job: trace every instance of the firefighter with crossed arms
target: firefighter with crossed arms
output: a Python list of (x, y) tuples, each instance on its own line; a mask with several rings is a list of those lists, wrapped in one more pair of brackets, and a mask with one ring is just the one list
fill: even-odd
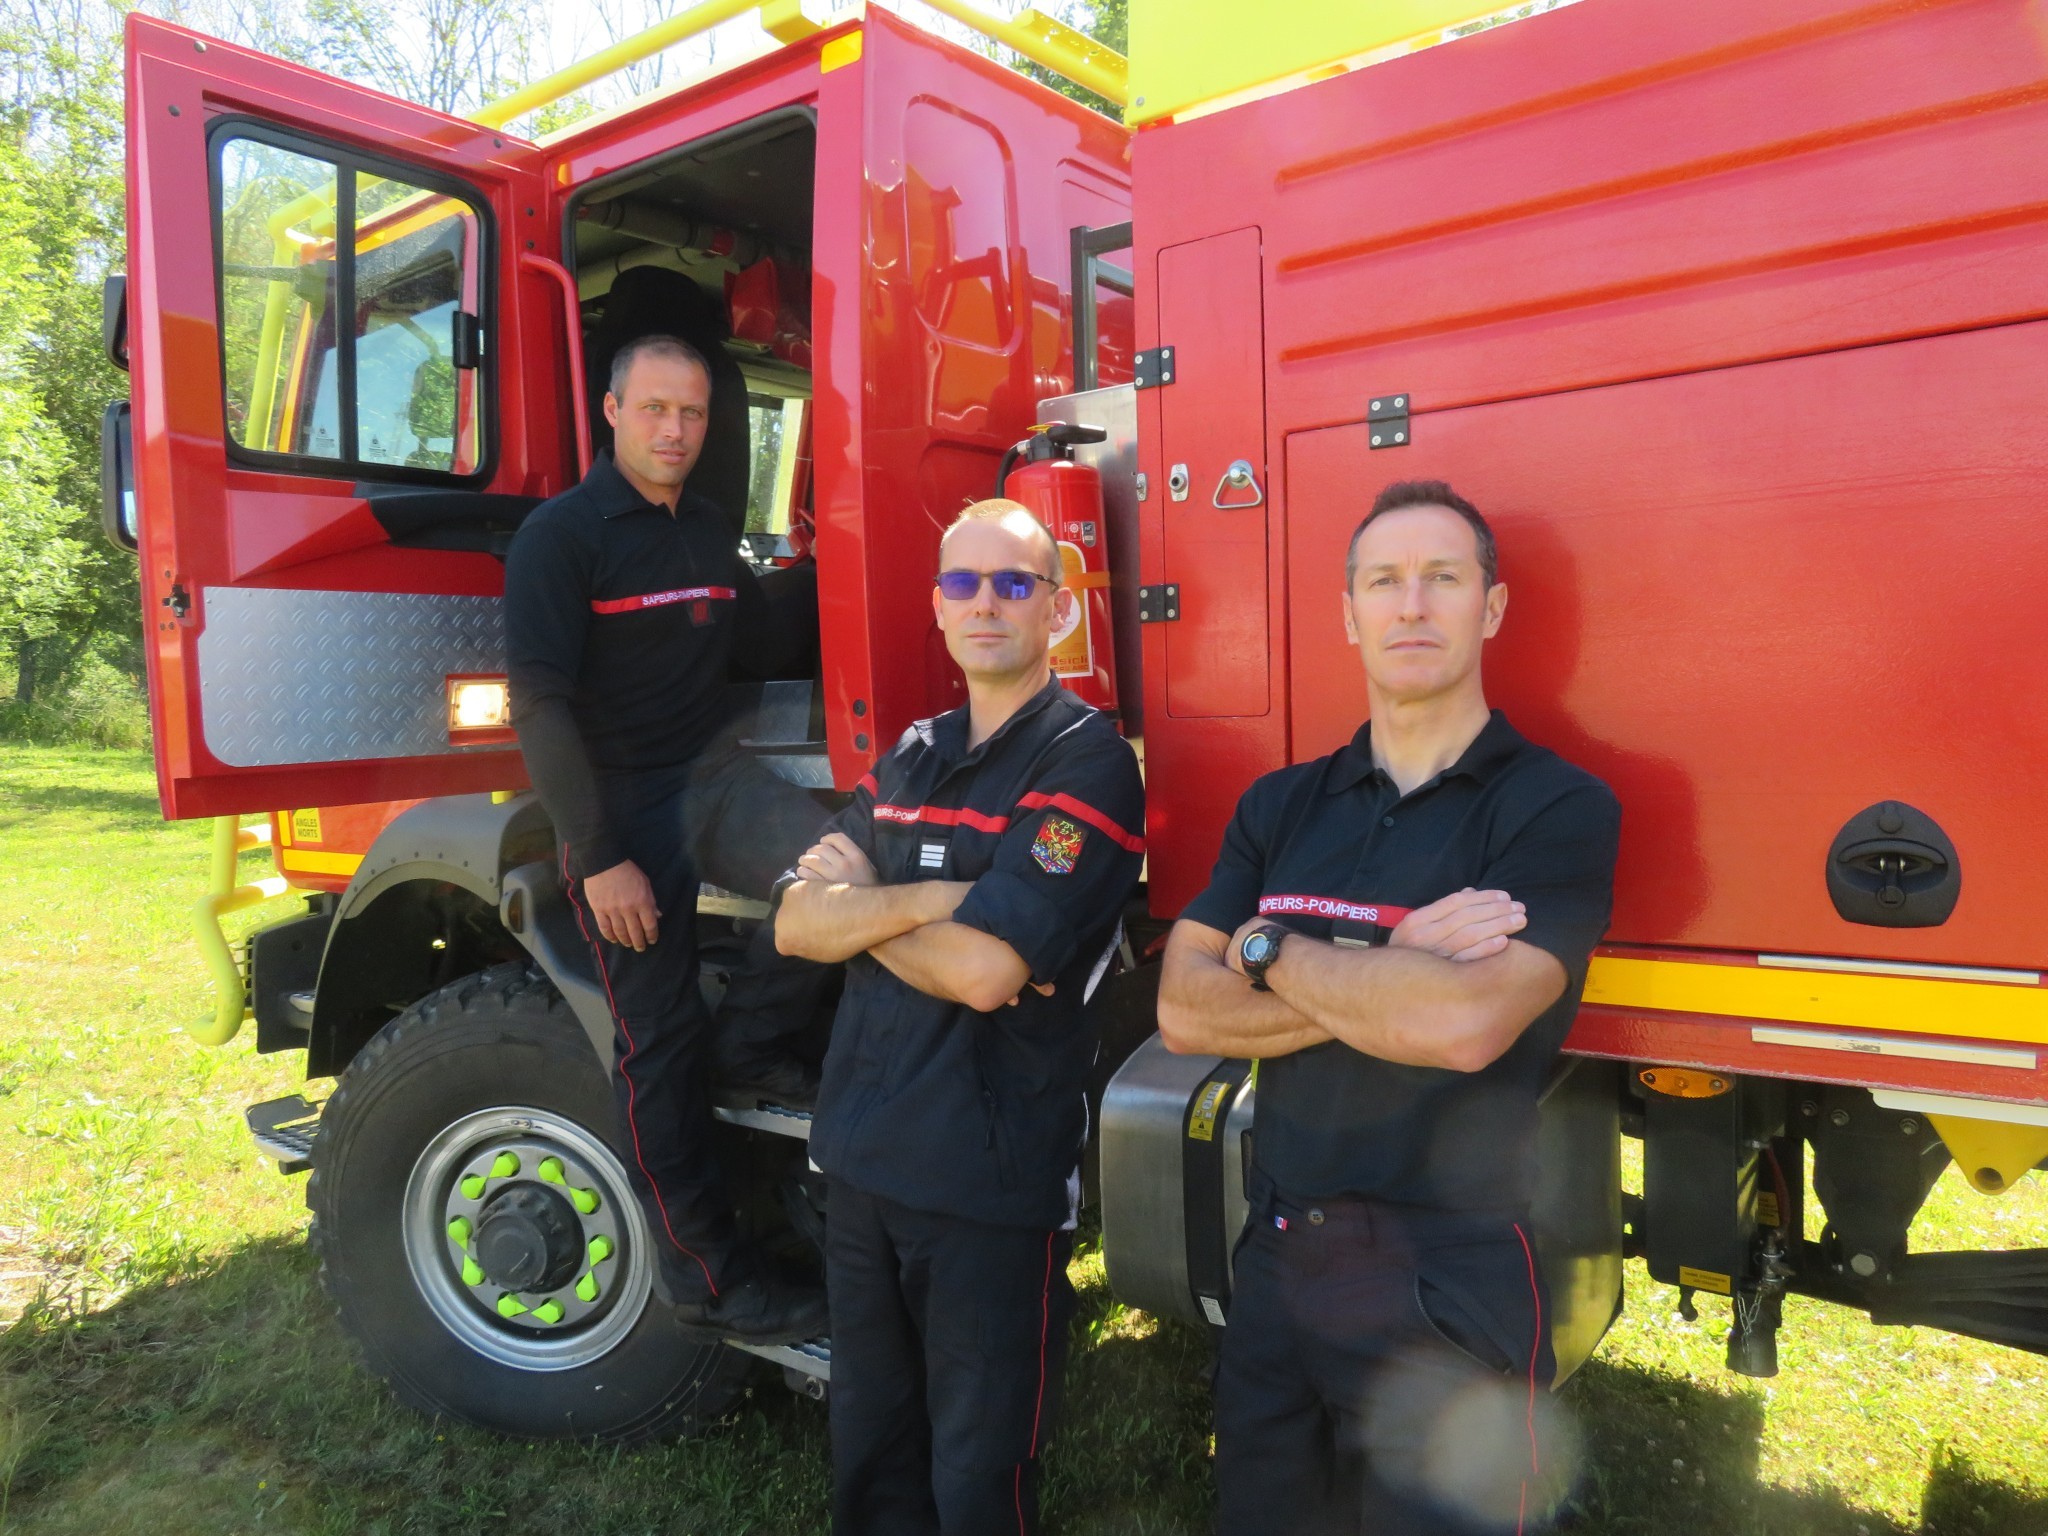
[(1216, 1474), (1223, 1536), (1306, 1536), (1514, 1530), (1541, 1514), (1540, 1398), (1555, 1374), (1529, 1217), (1538, 1098), (1575, 1014), (1591, 952), (1608, 923), (1620, 808), (1604, 783), (1523, 738), (1484, 698), (1480, 660), (1508, 605), (1489, 525), (1471, 504), (1442, 482), (1403, 482), (1383, 490), (1351, 538), (1342, 603), (1345, 634), (1361, 653), (1371, 717), (1339, 752), (1261, 777), (1241, 798), (1206, 890), (1186, 908), (1167, 945), (1158, 1011), (1164, 1040), (1173, 1050), (1258, 1060), (1250, 1219), (1234, 1256), (1234, 1288), (1216, 1381)]
[(1047, 662), (1052, 635), (1073, 613), (1054, 539), (1023, 505), (998, 499), (971, 506), (943, 537), (933, 605), (938, 626), (967, 683), (967, 704), (909, 728), (782, 885), (775, 935), (784, 953), (848, 964), (811, 1135), (811, 1155), (828, 1176), (827, 1269), (832, 1345), (833, 1527), (838, 1536), (977, 1536), (1037, 1530), (1037, 1469), (1054, 1422), (1072, 1294), (1067, 1278), (1086, 1120), (1085, 1087), (1098, 1039), (1083, 1005), (1105, 971), (1142, 864), (1143, 791), (1135, 756), (1109, 718), (1063, 689)]

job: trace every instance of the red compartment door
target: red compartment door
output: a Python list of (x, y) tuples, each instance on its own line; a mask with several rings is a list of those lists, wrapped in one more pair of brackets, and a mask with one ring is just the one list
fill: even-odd
[[(2048, 836), (2048, 800), (2031, 788), (2048, 753), (2041, 590), (2048, 577), (2048, 322), (2035, 322), (1415, 415), (1410, 447), (1372, 452), (1363, 424), (1297, 432), (1287, 437), (1290, 569), (1290, 686), (1296, 760), (1331, 751), (1352, 734), (1366, 704), (1356, 651), (1345, 645), (1337, 589), (1361, 491), (1397, 478), (1447, 479), (1495, 524), (1510, 601), (1502, 631), (1485, 652), (1487, 693), (1527, 735), (1605, 778), (1625, 807), (1612, 941), (2040, 969), (2048, 956), (2038, 914)], [(1961, 899), (1945, 925), (1911, 930), (1852, 925), (1835, 914), (1824, 880), (1831, 843), (1852, 815), (1888, 798), (1930, 814), (1954, 841), (1962, 871)]]
[[(1174, 350), (1174, 377), (1159, 387), (1161, 483), (1147, 490), (1161, 501), (1165, 580), (1180, 587), (1180, 618), (1165, 625), (1166, 712), (1180, 718), (1264, 716), (1268, 711), (1268, 521), (1260, 231), (1250, 227), (1161, 250), (1157, 257), (1159, 337)], [(1231, 467), (1240, 461), (1252, 469), (1251, 484), (1231, 483)]]

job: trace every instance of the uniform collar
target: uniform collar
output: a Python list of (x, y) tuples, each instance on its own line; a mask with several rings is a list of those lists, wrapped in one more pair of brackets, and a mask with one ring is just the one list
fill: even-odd
[[(1429, 782), (1434, 783), (1455, 776), (1467, 776), (1482, 785), (1488, 782), (1527, 742), (1509, 722), (1503, 711), (1493, 709), (1485, 726), (1452, 765)], [(1344, 792), (1375, 777), (1388, 778), (1373, 761), (1370, 744), (1370, 719), (1361, 725), (1351, 741), (1334, 756), (1326, 781), (1326, 791), (1333, 794)]]
[(970, 752), (967, 744), (970, 727), (971, 705), (963, 705), (920, 724), (920, 733), (942, 758), (957, 763), (982, 754), (1066, 693), (1059, 679), (1048, 670), (1047, 682), (979, 747)]
[[(606, 449), (599, 452), (581, 483), (581, 489), (599, 515), (608, 519), (630, 512), (650, 510), (668, 514), (668, 509), (643, 497), (617, 467), (611, 450)], [(676, 512), (697, 512), (712, 505), (708, 500), (690, 491), (686, 484)]]

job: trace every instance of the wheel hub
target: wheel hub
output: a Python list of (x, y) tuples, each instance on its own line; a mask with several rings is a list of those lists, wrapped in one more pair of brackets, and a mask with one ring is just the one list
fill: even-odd
[(615, 1348), (633, 1328), (651, 1293), (653, 1259), (644, 1222), (615, 1152), (588, 1129), (549, 1111), (509, 1106), (470, 1113), (450, 1124), (424, 1147), (407, 1182), (404, 1236), (408, 1266), (425, 1302), (450, 1333), (488, 1360), (521, 1369), (553, 1372), (588, 1364)]
[(582, 1252), (579, 1222), (567, 1199), (553, 1190), (528, 1183), (502, 1190), (488, 1201), (476, 1227), (474, 1254), (487, 1278), (509, 1291), (553, 1292), (572, 1281)]

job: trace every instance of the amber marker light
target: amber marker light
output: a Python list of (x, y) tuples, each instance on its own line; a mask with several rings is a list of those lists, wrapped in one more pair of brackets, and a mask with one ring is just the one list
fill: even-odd
[(1638, 1072), (1638, 1079), (1647, 1089), (1668, 1096), (1682, 1098), (1703, 1098), (1716, 1097), (1729, 1092), (1733, 1084), (1725, 1075), (1698, 1070), (1668, 1067), (1647, 1068)]
[(509, 744), (516, 740), (510, 721), (508, 684), (505, 676), (486, 674), (459, 674), (446, 676), (448, 734), (452, 744), (465, 746), (474, 745)]

